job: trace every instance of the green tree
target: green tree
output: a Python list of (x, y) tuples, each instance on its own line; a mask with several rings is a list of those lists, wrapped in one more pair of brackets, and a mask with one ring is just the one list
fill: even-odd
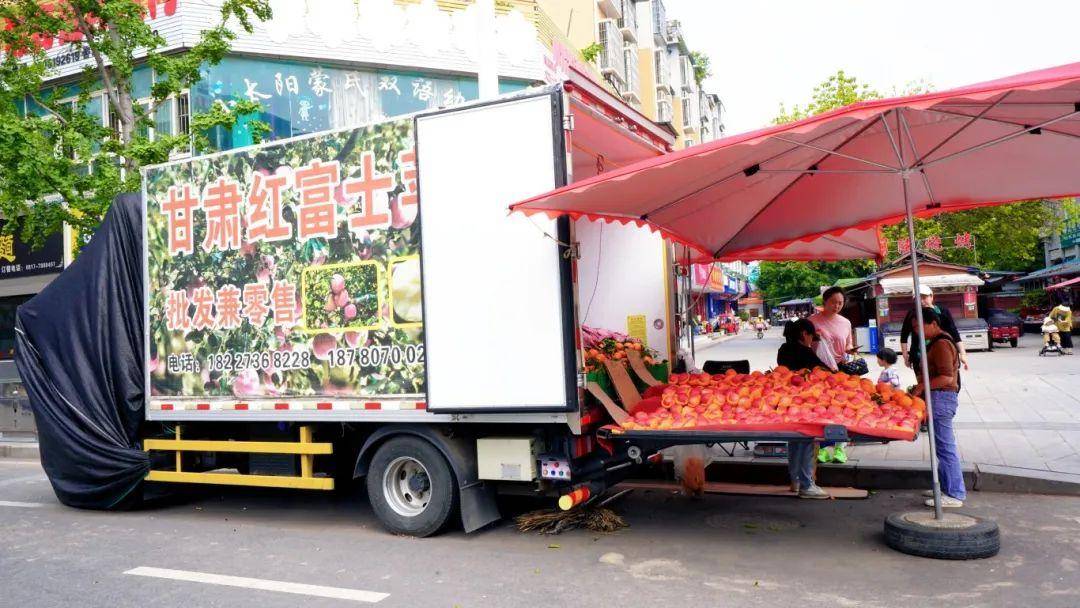
[[(915, 224), (916, 238), (923, 244), (919, 247), (925, 251), (925, 238), (939, 237), (944, 248), (939, 251), (929, 251), (947, 262), (995, 270), (1029, 271), (1041, 267), (1043, 262), (1042, 239), (1051, 232), (1059, 230), (1075, 203), (1071, 201), (1028, 201), (995, 207), (988, 207), (916, 219)], [(906, 223), (901, 223), (884, 227), (883, 232), (889, 243), (889, 258), (899, 258), (898, 240), (908, 238)], [(956, 248), (953, 242), (956, 235), (967, 233), (974, 236), (974, 249)]]
[(690, 54), (691, 61), (694, 71), (695, 82), (700, 86), (704, 80), (712, 75), (710, 58), (702, 52), (696, 51), (691, 51)]
[(834, 284), (838, 279), (863, 277), (873, 272), (876, 264), (868, 260), (852, 260), (837, 262), (761, 262), (760, 273), (756, 283), (769, 307), (773, 307), (780, 302), (792, 299), (810, 298), (819, 295), (821, 287)]
[[(68, 223), (87, 233), (95, 229), (117, 193), (141, 190), (140, 167), (166, 161), (173, 152), (190, 149), (205, 150), (211, 146), (205, 132), (215, 127), (232, 128), (240, 118), (259, 111), (259, 105), (244, 99), (216, 106), (208, 113), (191, 117), (191, 134), (149, 136), (157, 106), (200, 80), (202, 67), (219, 63), (226, 55), (238, 29), (251, 33), (254, 19), (265, 20), (272, 16), (266, 0), (223, 0), (220, 23), (202, 32), (200, 39), (184, 54), (166, 54), (165, 41), (147, 22), (145, 3), (137, 0), (61, 0), (47, 3), (36, 0), (10, 0), (0, 3), (0, 20), (9, 27), (0, 30), (0, 44), (5, 51), (0, 62), (0, 213), (11, 220), (5, 230), (19, 230), (22, 239), (36, 245)], [(38, 41), (51, 39), (70, 40), (78, 38), (94, 59), (75, 86), (47, 86), (52, 65)], [(156, 74), (147, 108), (134, 96), (135, 68), (144, 61)], [(103, 91), (110, 118), (108, 127), (87, 111), (92, 95)], [(268, 128), (265, 124), (253, 120), (246, 125), (257, 142)]]
[(777, 125), (795, 121), (864, 100), (877, 99), (882, 97), (880, 93), (865, 83), (859, 83), (856, 77), (847, 75), (843, 70), (839, 70), (834, 74), (830, 76), (821, 84), (815, 87), (812, 96), (811, 101), (804, 106), (795, 105), (789, 110), (781, 103), (779, 110), (779, 114), (772, 122)]

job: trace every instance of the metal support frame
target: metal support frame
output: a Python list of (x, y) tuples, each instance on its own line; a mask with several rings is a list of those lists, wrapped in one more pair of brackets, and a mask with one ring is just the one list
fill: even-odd
[[(146, 477), (147, 481), (178, 483), (197, 483), (204, 484), (322, 490), (334, 490), (334, 479), (329, 477), (315, 477), (314, 472), (314, 459), (316, 455), (329, 455), (333, 453), (333, 445), (329, 443), (313, 443), (313, 428), (307, 424), (299, 428), (299, 442), (195, 440), (182, 439), (182, 425), (176, 425), (174, 439), (145, 439), (143, 444), (144, 451), (175, 451), (175, 469), (171, 471), (165, 470), (150, 470)], [(182, 452), (257, 453), (295, 455), (299, 456), (301, 472), (300, 476), (258, 475), (234, 473), (188, 472), (182, 470)]]

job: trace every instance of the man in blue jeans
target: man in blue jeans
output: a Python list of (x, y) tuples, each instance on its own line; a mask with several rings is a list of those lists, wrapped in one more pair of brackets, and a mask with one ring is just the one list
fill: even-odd
[[(929, 391), (932, 403), (933, 421), (935, 440), (935, 450), (939, 463), (939, 476), (942, 493), (941, 502), (943, 507), (962, 507), (966, 496), (959, 452), (953, 427), (953, 421), (958, 405), (960, 359), (958, 349), (951, 337), (942, 330), (940, 315), (932, 308), (924, 307), (922, 311), (926, 344), (926, 358), (930, 380)], [(922, 395), (928, 387), (924, 387), (920, 368), (916, 371), (919, 381), (914, 394)], [(926, 506), (934, 507), (933, 498), (925, 500)], [(932, 497), (932, 490), (925, 494)]]

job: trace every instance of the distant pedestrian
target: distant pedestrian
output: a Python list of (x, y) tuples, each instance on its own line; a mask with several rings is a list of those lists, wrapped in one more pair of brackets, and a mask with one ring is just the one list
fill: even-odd
[[(941, 328), (941, 318), (937, 311), (929, 307), (924, 307), (922, 312), (925, 337), (928, 341), (926, 352), (930, 383), (928, 387), (923, 384), (921, 374), (914, 393), (925, 398), (929, 392), (933, 416), (935, 450), (939, 463), (940, 482), (942, 494), (941, 503), (943, 507), (961, 507), (966, 496), (959, 452), (953, 427), (953, 422), (958, 406), (959, 378), (959, 351), (951, 336)], [(934, 506), (933, 498), (925, 501), (926, 506)], [(932, 490), (927, 494), (932, 497)]]
[(896, 352), (889, 348), (882, 348), (877, 354), (877, 360), (879, 365), (882, 369), (878, 379), (879, 384), (885, 383), (890, 385), (894, 388), (900, 388), (901, 382), (899, 375), (894, 366), (898, 360), (898, 356)]
[(1070, 307), (1063, 300), (1051, 311), (1050, 316), (1055, 322), (1059, 331), (1059, 335), (1063, 352), (1068, 355), (1072, 355), (1073, 344), (1072, 341), (1072, 315)]

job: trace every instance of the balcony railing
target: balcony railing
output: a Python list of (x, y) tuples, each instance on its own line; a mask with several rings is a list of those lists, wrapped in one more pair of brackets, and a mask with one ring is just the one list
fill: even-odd
[(634, 0), (621, 0), (621, 15), (617, 21), (625, 40), (637, 41), (637, 17)]
[(624, 40), (614, 20), (606, 20), (599, 23), (599, 43), (602, 48), (599, 57), (599, 63), (602, 75), (614, 77), (625, 84), (625, 73)]
[(624, 50), (624, 55), (625, 75), (624, 80), (626, 84), (624, 95), (636, 102), (640, 102), (641, 97), (640, 88), (640, 81), (638, 59), (638, 51), (636, 46), (627, 46)]

